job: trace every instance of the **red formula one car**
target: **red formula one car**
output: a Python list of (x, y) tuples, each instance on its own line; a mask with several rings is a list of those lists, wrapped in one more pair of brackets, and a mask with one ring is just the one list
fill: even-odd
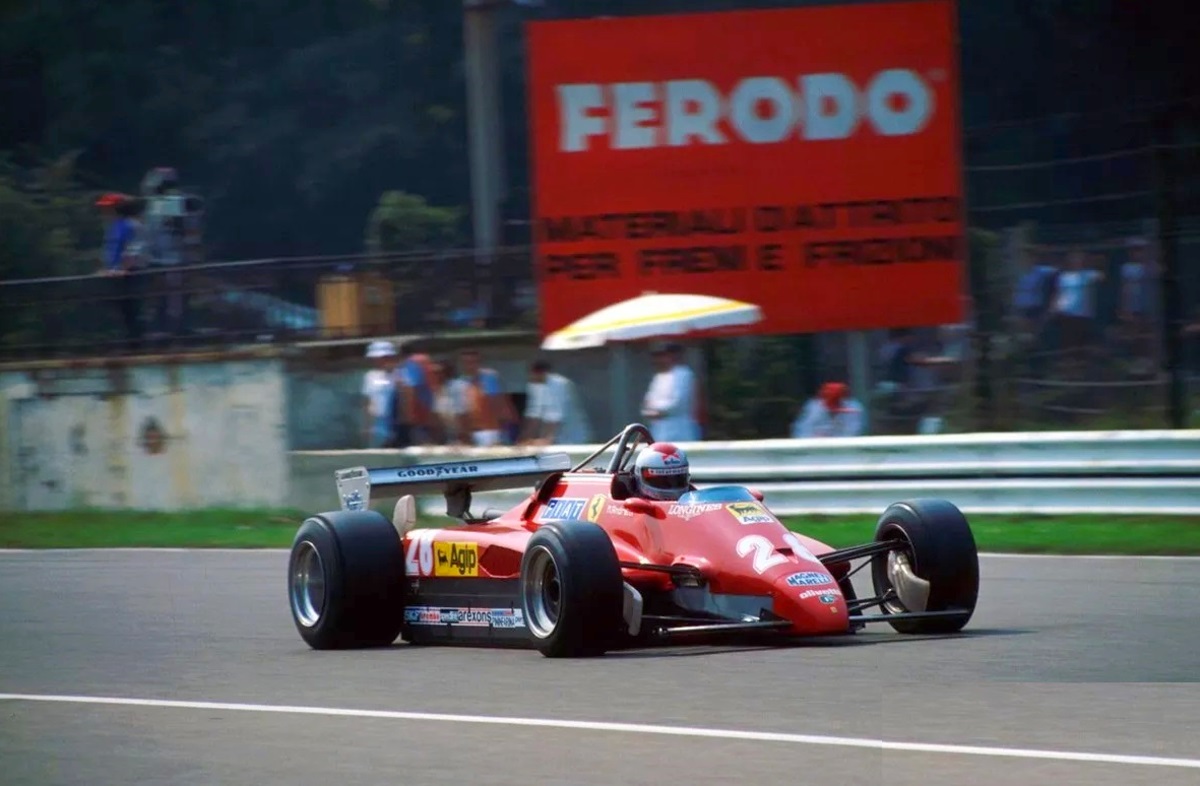
[[(315, 649), (385, 646), (400, 638), (413, 644), (526, 645), (548, 656), (580, 656), (690, 637), (765, 634), (782, 643), (796, 637), (854, 633), (867, 623), (886, 622), (901, 633), (951, 633), (964, 627), (974, 612), (980, 582), (976, 546), (969, 524), (956, 506), (941, 500), (898, 501), (882, 513), (872, 542), (839, 550), (788, 529), (772, 514), (757, 491), (734, 484), (687, 491), (674, 503), (635, 497), (630, 469), (640, 445), (654, 442), (648, 428), (634, 423), (574, 467), (566, 453), (377, 469), (351, 468), (335, 473), (342, 509), (308, 518), (296, 534), (289, 561), (289, 602), (301, 638)], [(532, 487), (530, 497), (509, 511), (476, 517), (469, 512), (472, 492)], [(441, 528), (416, 528), (416, 494), (443, 493), (449, 515), (464, 523)], [(870, 564), (875, 597), (857, 599), (850, 576)], [(373, 495), (399, 497), (392, 520), (368, 507)], [(614, 453), (604, 466), (590, 466), (611, 448)]]

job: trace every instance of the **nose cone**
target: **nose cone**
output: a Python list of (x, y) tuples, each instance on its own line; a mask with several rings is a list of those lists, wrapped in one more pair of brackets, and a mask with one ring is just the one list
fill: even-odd
[(833, 577), (823, 567), (814, 565), (811, 569), (806, 569), (781, 576), (775, 583), (775, 612), (793, 622), (792, 633), (800, 635), (812, 635), (844, 633), (850, 629), (846, 600)]

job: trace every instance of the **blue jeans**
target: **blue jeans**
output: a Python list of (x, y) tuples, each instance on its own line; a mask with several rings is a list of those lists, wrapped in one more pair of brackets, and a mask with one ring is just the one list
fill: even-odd
[(391, 429), (391, 422), (390, 418), (376, 418), (373, 423), (369, 434), (368, 447), (373, 449), (384, 447), (391, 441), (392, 434)]

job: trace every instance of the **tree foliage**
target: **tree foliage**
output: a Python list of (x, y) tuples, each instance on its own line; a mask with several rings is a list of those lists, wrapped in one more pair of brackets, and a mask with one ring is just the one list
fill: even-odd
[(100, 265), (96, 250), (102, 233), (94, 218), (88, 193), (77, 184), (74, 175), (75, 152), (62, 155), (48, 165), (35, 168), (20, 168), (0, 158), (0, 252), (0, 268), (6, 278), (38, 278), (52, 275), (90, 273)]
[(368, 251), (374, 255), (392, 252), (443, 248), (455, 245), (461, 241), (460, 225), (462, 213), (459, 209), (430, 206), (423, 197), (398, 191), (385, 192), (368, 219), (365, 242)]
[[(210, 259), (352, 252), (362, 249), (364, 226), (385, 192), (400, 191), (451, 207), (469, 204), (462, 54), (462, 4), (440, 0), (208, 0), (202, 3), (130, 0), (95, 3), (72, 0), (2, 0), (0, 15), (0, 151), (8, 151), (10, 166), (26, 173), (71, 152), (77, 177), (84, 190), (134, 190), (144, 171), (161, 164), (177, 167), (187, 188), (207, 198)], [(967, 129), (1020, 118), (1126, 107), (1196, 91), (1198, 73), (1185, 4), (1123, 0), (998, 0), (958, 4), (962, 43), (963, 101)], [(529, 205), (523, 21), (530, 18), (661, 13), (745, 8), (735, 0), (558, 0), (543, 7), (506, 9), (502, 37), (503, 105), (510, 194), (506, 218), (526, 218)], [(1045, 124), (968, 138), (967, 160), (1027, 158), (1070, 151), (1070, 137)], [(40, 265), (25, 249), (67, 242), (28, 235), (43, 224), (10, 220), (22, 228), (0, 239), (7, 266), (20, 257), (22, 270)], [(978, 186), (1018, 200), (1034, 187), (1095, 189), (1095, 182), (1082, 176), (1077, 184), (986, 181)], [(25, 189), (8, 190), (9, 216), (43, 208), (11, 206), (14, 200), (32, 198)], [(800, 0), (758, 0), (757, 8), (814, 4)], [(1128, 131), (1114, 123), (1110, 142)]]

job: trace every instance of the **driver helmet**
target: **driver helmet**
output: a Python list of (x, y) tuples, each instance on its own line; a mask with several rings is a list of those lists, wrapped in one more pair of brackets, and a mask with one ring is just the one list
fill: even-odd
[(641, 497), (656, 500), (676, 500), (690, 488), (690, 468), (688, 459), (685, 453), (673, 444), (664, 442), (656, 442), (643, 449), (636, 459), (633, 472), (635, 488)]

